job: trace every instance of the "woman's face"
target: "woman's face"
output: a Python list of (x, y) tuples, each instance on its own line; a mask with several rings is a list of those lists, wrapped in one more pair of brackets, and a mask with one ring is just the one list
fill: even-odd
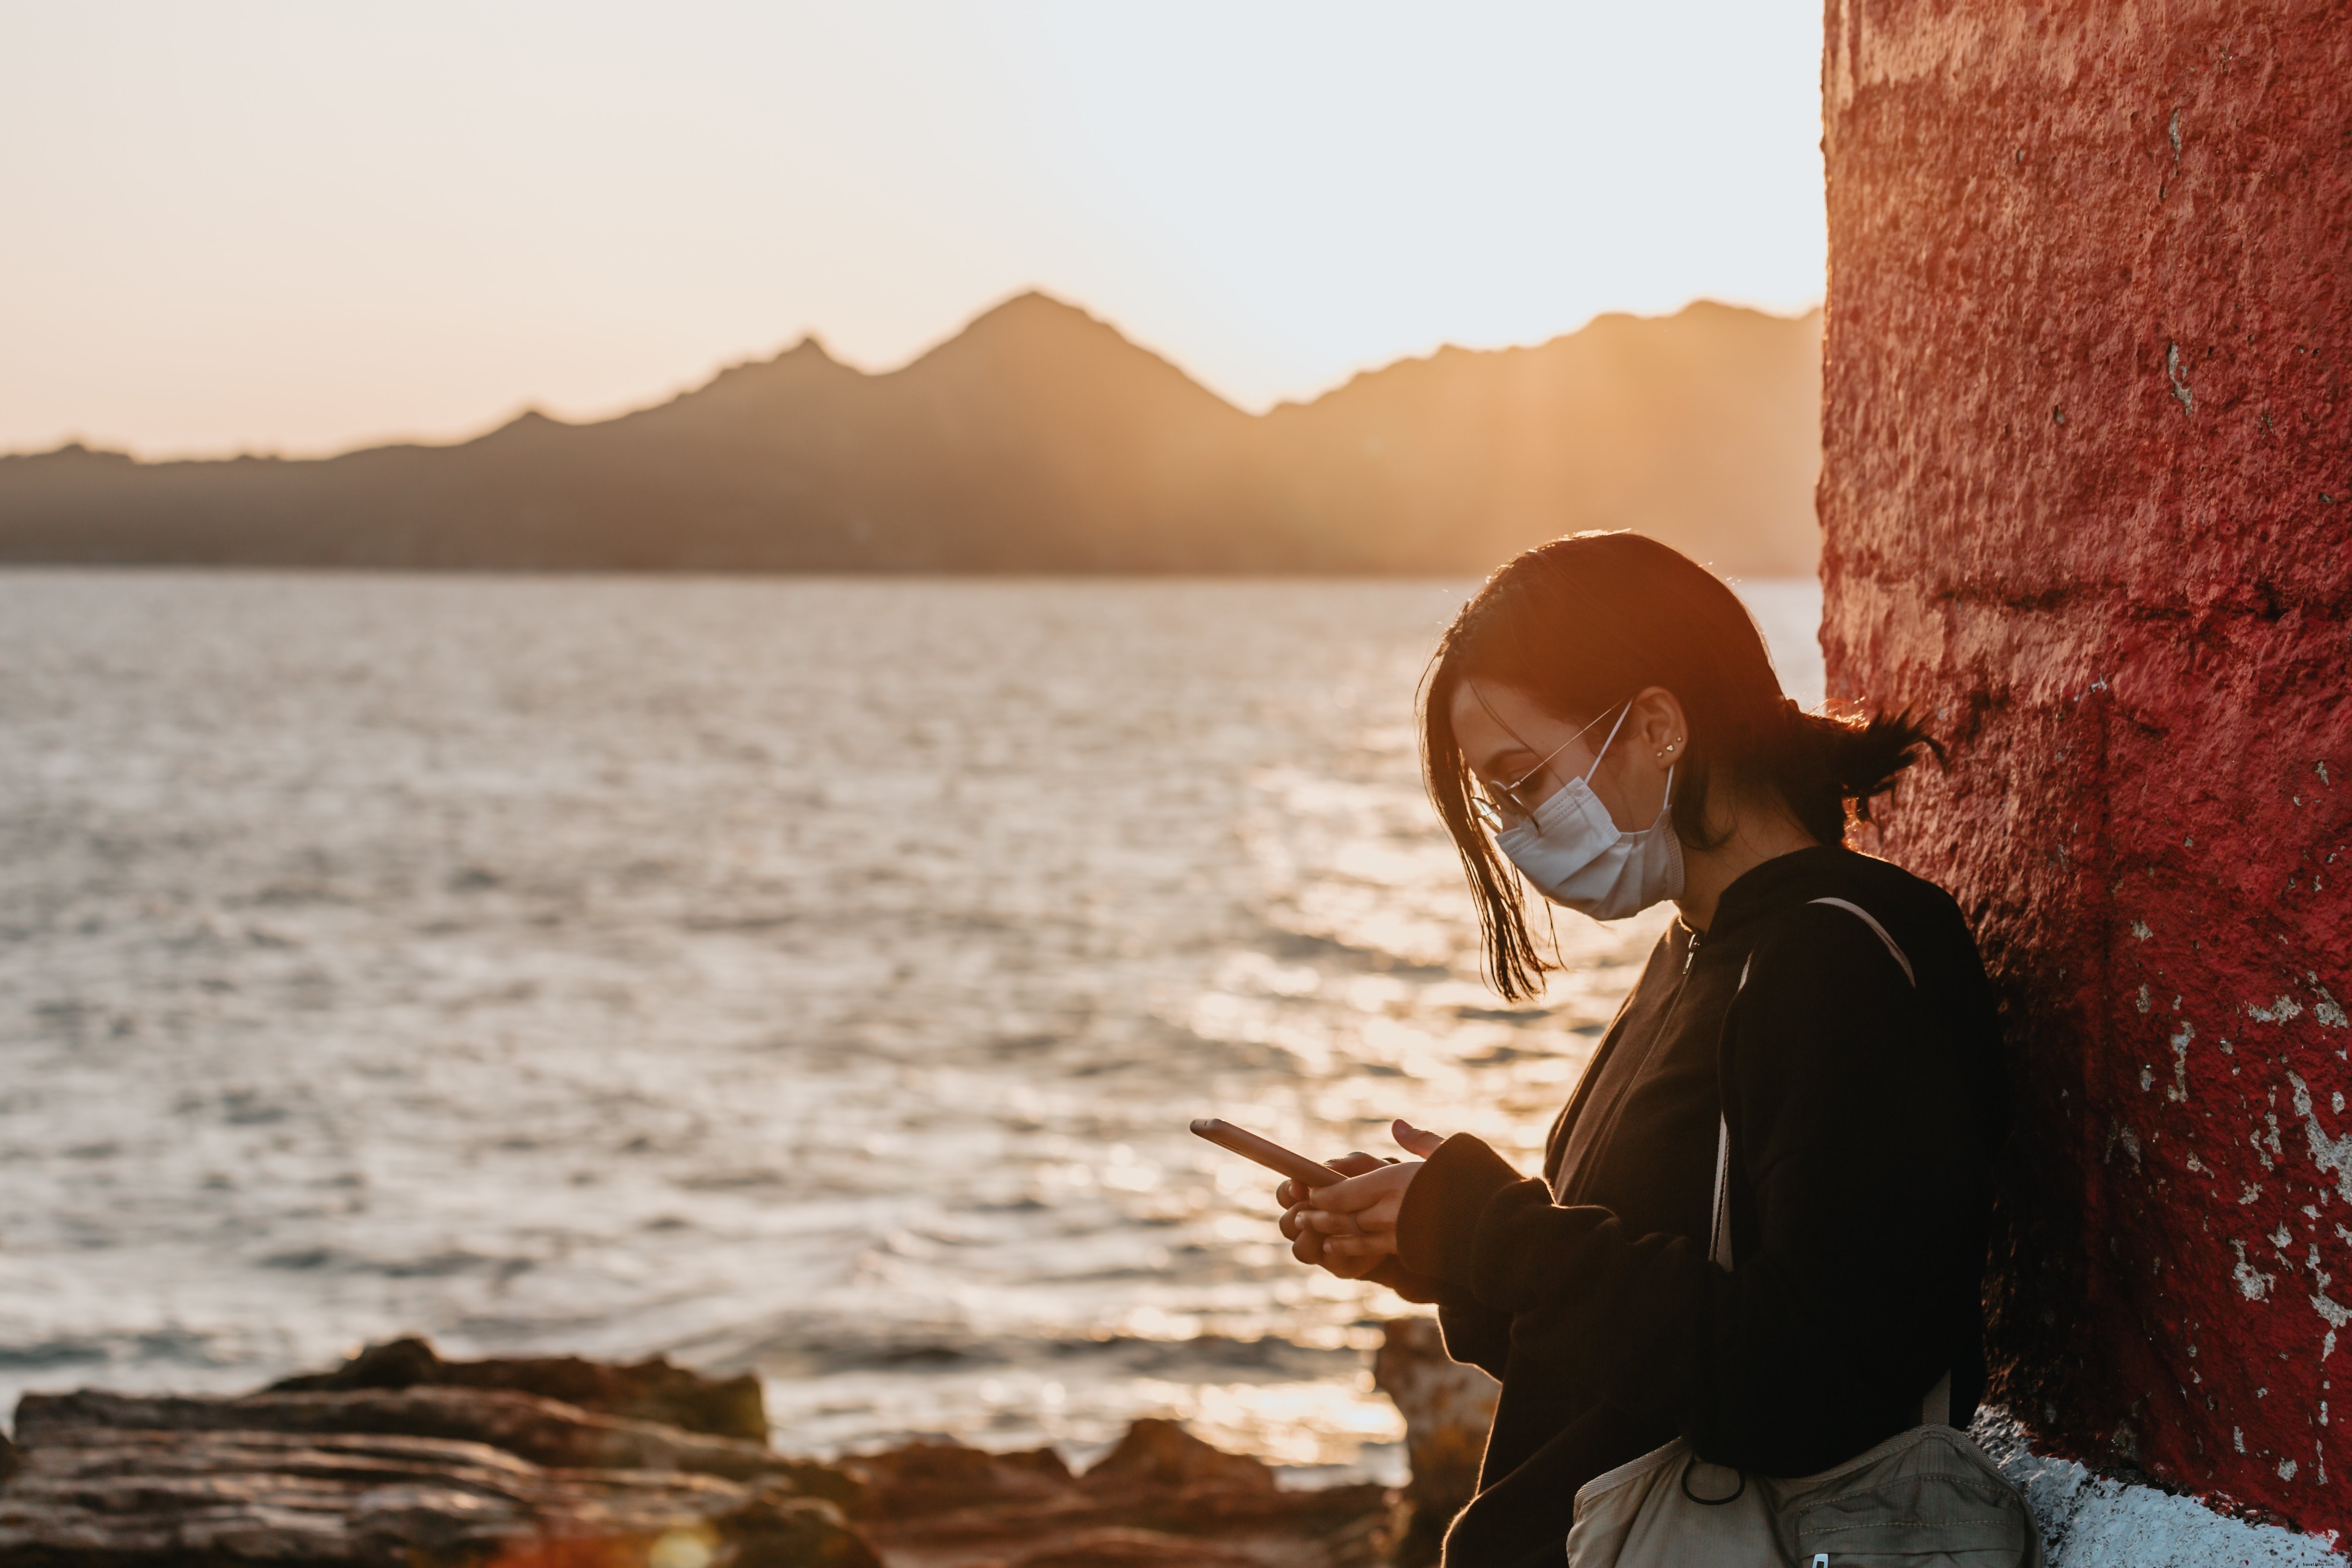
[[(1515, 687), (1464, 681), (1457, 686), (1448, 707), (1454, 734), (1486, 798), (1496, 805), (1508, 823), (1520, 816), (1504, 792), (1532, 809), (1572, 778), (1585, 777), (1621, 832), (1648, 828), (1665, 803), (1667, 769), (1682, 747), (1681, 712), (1672, 695), (1653, 687), (1635, 696), (1620, 726), (1616, 707), (1596, 715), (1556, 718)], [(1605, 742), (1607, 750), (1595, 769), (1595, 759)]]

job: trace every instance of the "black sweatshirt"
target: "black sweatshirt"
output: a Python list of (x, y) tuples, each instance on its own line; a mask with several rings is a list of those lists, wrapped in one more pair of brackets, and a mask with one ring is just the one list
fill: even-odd
[[(1547, 1182), (1523, 1178), (1474, 1136), (1449, 1137), (1412, 1182), (1399, 1221), (1399, 1258), (1381, 1278), (1412, 1299), (1437, 1302), (1449, 1353), (1493, 1373), (1504, 1384), (1475, 1497), (1448, 1533), (1448, 1568), (1558, 1563), (1580, 1485), (1681, 1434), (1707, 1459), (1779, 1477), (1821, 1471), (1918, 1422), (1921, 1398), (1950, 1370), (1953, 1423), (1966, 1426), (1982, 1385), (1979, 1309), (1991, 1159), (2002, 1132), (1996, 1015), (1974, 942), (1950, 897), (1889, 863), (1823, 847), (1771, 859), (1734, 881), (1705, 933), (1676, 921), (1661, 940), (1547, 1140)], [(1729, 1126), (1731, 1274), (1707, 1258), (1719, 1107)], [(1909, 959), (1916, 984), (1865, 921), (1821, 899), (1839, 898), (1869, 911)]]

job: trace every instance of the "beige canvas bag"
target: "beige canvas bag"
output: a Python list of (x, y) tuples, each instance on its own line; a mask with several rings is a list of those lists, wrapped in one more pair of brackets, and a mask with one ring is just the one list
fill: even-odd
[[(1703, 1462), (1681, 1438), (1592, 1479), (1578, 1490), (1566, 1555), (1570, 1568), (2043, 1568), (2039, 1531), (2024, 1499), (1967, 1434), (1949, 1426), (1949, 1373), (1922, 1400), (1921, 1423), (1829, 1470), (1798, 1479), (1767, 1478)], [(1727, 1123), (1720, 1119), (1709, 1258), (1730, 1271)], [(1916, 986), (1908, 957), (1874, 917), (1843, 899), (1812, 900), (1846, 910), (1868, 924)]]

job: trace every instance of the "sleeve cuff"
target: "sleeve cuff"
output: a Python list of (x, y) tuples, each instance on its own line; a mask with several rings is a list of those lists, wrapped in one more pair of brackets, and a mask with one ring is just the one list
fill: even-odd
[(1392, 1255), (1364, 1278), (1369, 1281), (1387, 1288), (1405, 1301), (1420, 1305), (1441, 1304), (1450, 1293), (1442, 1282), (1412, 1271)]
[(1475, 1241), (1482, 1214), (1496, 1194), (1526, 1181), (1482, 1141), (1467, 1133), (1447, 1137), (1409, 1186), (1398, 1220), (1398, 1257), (1407, 1268), (1444, 1282), (1468, 1288), (1472, 1281)]

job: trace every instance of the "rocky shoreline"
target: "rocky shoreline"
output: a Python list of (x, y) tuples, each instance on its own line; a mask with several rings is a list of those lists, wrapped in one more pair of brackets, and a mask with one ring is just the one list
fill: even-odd
[(0, 1465), (0, 1568), (1360, 1568), (1433, 1562), (1437, 1532), (1466, 1493), (1491, 1406), (1491, 1382), (1444, 1361), (1430, 1322), (1392, 1323), (1375, 1373), (1406, 1413), (1415, 1479), (1401, 1491), (1369, 1484), (1292, 1491), (1259, 1459), (1216, 1449), (1166, 1420), (1139, 1420), (1107, 1456), (1077, 1474), (1051, 1448), (1003, 1455), (934, 1441), (832, 1462), (790, 1457), (772, 1447), (755, 1378), (709, 1379), (659, 1360), (619, 1367), (567, 1357), (450, 1363), (415, 1339), (371, 1347), (338, 1369), (232, 1398), (128, 1394), (92, 1390), (24, 1397)]
[[(233, 1398), (80, 1392), (27, 1395), (18, 1404), (15, 1443), (0, 1437), (0, 1568), (1427, 1568), (1446, 1523), (1472, 1492), (1496, 1386), (1481, 1373), (1446, 1361), (1430, 1320), (1390, 1321), (1373, 1375), (1406, 1417), (1410, 1482), (1286, 1490), (1265, 1463), (1213, 1447), (1168, 1420), (1139, 1420), (1108, 1454), (1077, 1473), (1053, 1449), (999, 1454), (940, 1441), (832, 1460), (793, 1457), (772, 1446), (756, 1378), (709, 1378), (657, 1360), (621, 1367), (572, 1358), (449, 1362), (415, 1339), (371, 1347), (339, 1368)], [(2052, 1568), (2197, 1568), (2217, 1561), (2306, 1568), (2341, 1563), (2331, 1541), (2219, 1513), (2205, 1504), (2034, 1452), (2025, 1430), (1998, 1409), (1985, 1409), (1973, 1431), (2032, 1504)]]

